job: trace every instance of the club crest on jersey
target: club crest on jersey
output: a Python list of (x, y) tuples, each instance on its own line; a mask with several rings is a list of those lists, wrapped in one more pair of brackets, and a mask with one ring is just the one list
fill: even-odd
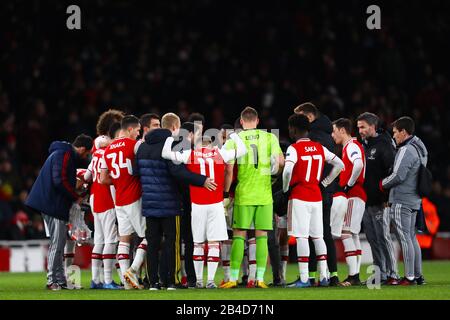
[(121, 141), (123, 142), (120, 142), (115, 144), (111, 144), (110, 149), (113, 149), (125, 146), (125, 142)]
[(316, 152), (317, 150), (315, 146), (310, 146), (306, 147), (305, 145), (305, 152)]
[(373, 160), (375, 160), (376, 149), (374, 148), (370, 150), (370, 157), (369, 155), (368, 159)]

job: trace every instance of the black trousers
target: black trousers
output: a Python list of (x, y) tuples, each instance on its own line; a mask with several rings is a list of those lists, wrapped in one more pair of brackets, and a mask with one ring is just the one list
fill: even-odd
[(159, 255), (159, 249), (164, 236), (163, 248), (162, 248), (166, 266), (165, 270), (160, 270), (161, 280), (166, 281), (166, 285), (175, 285), (175, 252), (176, 230), (176, 216), (172, 217), (166, 217), (162, 218), (148, 217), (146, 219), (146, 237), (148, 244), (147, 256), (148, 260), (148, 273), (150, 278), (149, 280), (151, 284), (160, 282), (158, 273), (160, 260)]
[(191, 220), (191, 209), (189, 205), (189, 208), (185, 208), (184, 213), (181, 217), (180, 224), (180, 233), (181, 237), (180, 238), (183, 243), (185, 247), (184, 256), (185, 269), (187, 276), (187, 280), (189, 284), (195, 284), (197, 280), (196, 277), (194, 265), (193, 260), (193, 256), (194, 246), (192, 233)]
[[(332, 202), (333, 200), (332, 193), (322, 193), (323, 201), (323, 235), (327, 250), (327, 262), (330, 273), (337, 272), (337, 261), (335, 244), (331, 233), (330, 218)], [(317, 263), (314, 244), (310, 237), (309, 242), (310, 251), (309, 264), (309, 271), (313, 272), (317, 271)]]
[(275, 215), (273, 215), (273, 230), (268, 231), (268, 248), (271, 266), (272, 267), (273, 281), (275, 282), (280, 280), (281, 279), (280, 274), (280, 270), (281, 260), (280, 251), (279, 240), (277, 236), (278, 231), (276, 222)]

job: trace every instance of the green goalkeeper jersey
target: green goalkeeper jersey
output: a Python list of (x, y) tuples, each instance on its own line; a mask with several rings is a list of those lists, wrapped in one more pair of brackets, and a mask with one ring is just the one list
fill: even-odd
[[(264, 130), (254, 129), (240, 131), (239, 135), (247, 149), (247, 154), (237, 160), (238, 168), (238, 172), (237, 177), (238, 181), (235, 193), (235, 205), (268, 205), (273, 203), (271, 181), (271, 162), (282, 153), (277, 136)], [(226, 146), (227, 149), (236, 149), (234, 141), (228, 140)]]

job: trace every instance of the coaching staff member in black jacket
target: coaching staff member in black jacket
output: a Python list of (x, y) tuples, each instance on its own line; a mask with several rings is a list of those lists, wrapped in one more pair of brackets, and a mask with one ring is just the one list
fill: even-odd
[(379, 119), (374, 113), (365, 112), (358, 116), (357, 121), (358, 130), (365, 150), (366, 162), (366, 169), (364, 187), (366, 191), (367, 195), (366, 209), (363, 217), (363, 225), (366, 236), (371, 248), (374, 264), (380, 268), (381, 276), (381, 281), (386, 284), (393, 285), (397, 284), (398, 275), (396, 261), (395, 257), (390, 254), (393, 250), (388, 247), (393, 245), (390, 236), (390, 225), (389, 214), (386, 210), (388, 199), (388, 194), (379, 190), (379, 181), (390, 174), (391, 167), (393, 166), (395, 155), (395, 148), (394, 143), (390, 135), (382, 129), (378, 129)]
[[(198, 186), (203, 186), (211, 190), (215, 189), (217, 185), (209, 178), (191, 172), (182, 164), (175, 164), (171, 161), (162, 158), (162, 149), (167, 138), (173, 135), (178, 135), (180, 128), (180, 120), (178, 116), (172, 113), (166, 113), (161, 120), (162, 129), (154, 129), (145, 136), (145, 142), (139, 147), (136, 157), (136, 172), (140, 177), (142, 185), (142, 214), (146, 219), (146, 238), (148, 242), (148, 271), (150, 278), (150, 290), (159, 290), (161, 287), (160, 280), (167, 281), (164, 285), (169, 290), (175, 290), (175, 267), (176, 217), (182, 215), (182, 203), (178, 183), (182, 182)], [(158, 251), (161, 241), (164, 236), (164, 241), (167, 270), (161, 270), (158, 277), (159, 263)]]
[[(335, 143), (331, 136), (332, 130), (332, 124), (329, 118), (319, 112), (315, 105), (310, 102), (306, 102), (296, 107), (294, 113), (306, 115), (310, 123), (310, 129), (309, 138), (313, 141), (320, 143), (329, 150), (333, 152), (335, 149)], [(337, 186), (337, 179), (326, 188), (322, 189), (323, 207), (323, 233), (324, 239), (327, 249), (327, 262), (330, 273), (330, 286), (337, 286), (339, 282), (337, 274), (337, 265), (336, 250), (333, 238), (332, 237), (330, 223), (330, 215), (333, 198), (333, 193), (336, 192)], [(315, 255), (314, 243), (309, 239), (310, 250), (311, 254), (309, 258), (309, 271), (315, 273), (317, 269), (317, 263)], [(323, 177), (326, 177), (332, 169), (331, 165), (326, 163), (324, 167)], [(309, 278), (311, 282), (315, 283), (315, 276)]]

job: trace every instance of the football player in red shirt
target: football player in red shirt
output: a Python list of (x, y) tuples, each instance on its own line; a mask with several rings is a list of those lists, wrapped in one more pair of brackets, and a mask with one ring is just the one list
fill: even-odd
[[(115, 283), (112, 278), (112, 270), (116, 257), (117, 243), (118, 239), (117, 232), (115, 207), (110, 188), (108, 185), (104, 185), (100, 183), (100, 176), (103, 157), (106, 147), (111, 143), (111, 139), (107, 136), (100, 136), (96, 138), (97, 148), (93, 155), (92, 159), (84, 175), (84, 180), (88, 182), (92, 182), (90, 200), (90, 204), (94, 219), (94, 246), (91, 257), (92, 261), (92, 276), (91, 289), (121, 289), (121, 287)], [(100, 280), (100, 275), (102, 263), (103, 263), (104, 283), (102, 284)]]
[[(288, 206), (288, 234), (295, 237), (297, 241), (297, 250), (300, 279), (291, 286), (301, 288), (310, 286), (308, 265), (310, 253), (308, 239), (310, 236), (314, 243), (320, 276), (319, 286), (328, 286), (329, 282), (327, 272), (327, 251), (323, 236), (322, 196), (320, 186), (327, 187), (338, 175), (344, 166), (341, 160), (334, 154), (317, 142), (307, 139), (310, 125), (307, 117), (300, 114), (294, 114), (288, 119), (290, 137), (296, 142), (287, 148), (285, 167), (283, 173), (283, 188), (284, 192), (290, 191)], [(328, 176), (322, 180), (322, 175), (325, 161), (331, 164), (333, 168)]]
[(101, 136), (108, 136), (114, 140), (114, 136), (109, 135), (109, 131), (112, 125), (116, 123), (120, 124), (121, 121), (125, 115), (123, 111), (118, 110), (114, 109), (109, 109), (101, 114), (97, 122), (96, 127), (97, 138), (94, 141), (93, 147), (91, 151), (92, 155), (99, 147), (99, 145), (102, 139)]
[[(340, 235), (344, 246), (345, 255), (349, 270), (349, 276), (340, 284), (343, 286), (358, 285), (362, 283), (359, 278), (359, 273), (362, 253), (359, 235), (367, 197), (363, 186), (365, 174), (365, 158), (363, 146), (357, 140), (351, 136), (352, 126), (350, 119), (341, 118), (333, 122), (333, 131), (332, 136), (336, 143), (343, 146), (342, 155), (342, 160), (345, 166), (344, 171), (340, 174), (339, 185), (342, 190), (334, 195), (333, 204), (331, 215), (331, 222), (332, 234), (336, 236)], [(335, 199), (348, 199), (347, 206), (341, 205)], [(337, 206), (342, 206), (338, 211)]]
[(205, 142), (202, 146), (201, 139), (201, 130), (192, 123), (190, 127), (184, 126), (189, 132), (187, 136), (188, 141), (194, 142), (196, 147), (190, 150), (184, 150), (181, 152), (177, 152), (170, 150), (174, 140), (172, 137), (167, 138), (162, 153), (163, 158), (184, 163), (190, 171), (207, 176), (217, 184), (217, 190), (211, 191), (202, 187), (190, 186), (190, 194), (192, 205), (192, 230), (194, 245), (194, 266), (197, 278), (197, 288), (203, 288), (203, 272), (205, 243), (207, 240), (208, 250), (208, 281), (206, 287), (210, 289), (217, 288), (214, 279), (218, 264), (220, 251), (219, 243), (228, 239), (227, 228), (225, 217), (223, 199), (224, 201), (224, 186), (225, 164), (246, 154), (246, 149), (244, 144), (236, 133), (231, 133), (230, 138), (237, 144), (237, 150), (226, 150), (224, 146), (220, 149), (212, 146), (209, 137), (205, 137)]
[[(135, 156), (141, 142), (136, 140), (140, 131), (140, 126), (139, 119), (131, 114), (123, 118), (121, 122), (121, 135), (110, 144), (106, 149), (104, 153), (104, 160), (101, 169), (100, 182), (104, 184), (112, 183), (116, 189), (115, 202), (115, 206), (118, 225), (118, 230), (120, 239), (117, 256), (124, 279), (126, 280), (125, 289), (137, 289), (142, 288), (139, 283), (137, 273), (143, 262), (146, 254), (147, 246), (147, 242), (145, 236), (146, 223), (141, 211), (142, 206), (141, 199), (142, 191), (139, 177), (133, 175), (133, 163), (135, 160)], [(137, 236), (143, 239), (137, 249), (135, 258), (130, 268), (130, 256), (129, 258), (131, 236), (135, 231)]]

